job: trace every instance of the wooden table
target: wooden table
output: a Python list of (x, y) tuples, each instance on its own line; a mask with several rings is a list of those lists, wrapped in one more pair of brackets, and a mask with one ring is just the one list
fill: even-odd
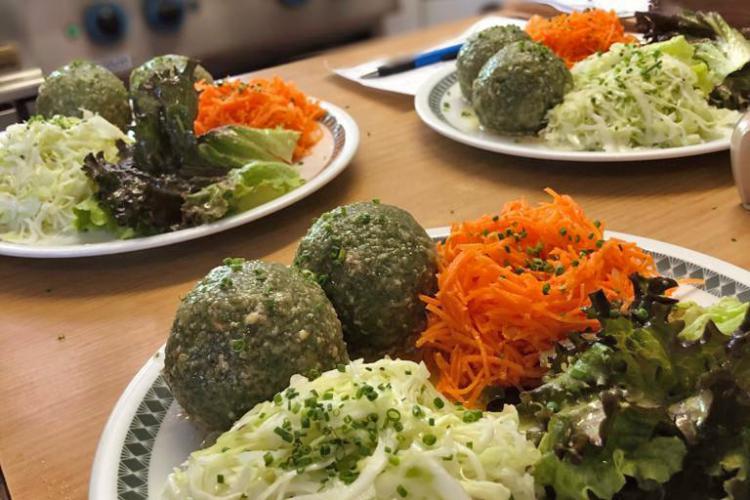
[(579, 164), (529, 160), (482, 152), (441, 137), (419, 122), (410, 97), (365, 89), (332, 75), (329, 68), (360, 62), (377, 55), (414, 51), (456, 34), (472, 22), (468, 20), (401, 37), (366, 43), (266, 71), (294, 81), (308, 93), (346, 108), (361, 128), (361, 147), (350, 167), (331, 184), (307, 199), (266, 219), (211, 237), (174, 246), (124, 255), (73, 260), (30, 260), (0, 257), (0, 461), (13, 499), (68, 499), (85, 497), (96, 443), (113, 405), (137, 370), (165, 341), (180, 297), (225, 256), (240, 256), (289, 263), (297, 243), (313, 217), (338, 205), (376, 197), (410, 211), (426, 228), (498, 210), (505, 201), (523, 196), (534, 202), (545, 198), (542, 189), (548, 186), (574, 196), (590, 214), (605, 221), (608, 228), (675, 243), (750, 269), (750, 214), (739, 207), (727, 152), (680, 160), (626, 164)]

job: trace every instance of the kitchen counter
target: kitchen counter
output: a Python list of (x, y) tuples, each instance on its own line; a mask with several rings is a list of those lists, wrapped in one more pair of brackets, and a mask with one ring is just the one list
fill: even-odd
[(362, 144), (350, 167), (329, 185), (295, 205), (259, 221), (211, 237), (159, 249), (123, 255), (69, 260), (34, 260), (0, 257), (0, 463), (13, 499), (76, 499), (85, 497), (97, 441), (112, 407), (138, 369), (165, 341), (180, 297), (204, 274), (230, 255), (290, 263), (299, 238), (304, 234), (313, 217), (338, 205), (376, 197), (410, 211), (425, 228), (498, 211), (506, 201), (523, 196), (533, 203), (545, 199), (544, 187), (573, 195), (591, 216), (602, 219), (609, 229), (637, 234), (690, 248), (750, 269), (750, 213), (740, 207), (732, 179), (728, 152), (668, 161), (612, 164), (582, 164), (521, 159), (479, 151), (439, 136), (418, 120), (411, 97), (369, 90), (330, 74), (333, 67), (356, 64), (378, 55), (412, 52), (459, 33), (475, 20), (467, 20), (408, 35), (361, 44), (258, 73), (291, 79), (308, 94), (344, 107), (359, 124)]

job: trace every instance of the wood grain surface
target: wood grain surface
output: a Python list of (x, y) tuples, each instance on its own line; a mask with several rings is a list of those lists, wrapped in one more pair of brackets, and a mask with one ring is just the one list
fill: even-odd
[(509, 199), (524, 197), (534, 202), (545, 198), (542, 189), (548, 186), (574, 196), (592, 216), (602, 219), (608, 228), (658, 239), (700, 251), (746, 268), (750, 267), (750, 213), (741, 209), (731, 175), (728, 152), (678, 160), (598, 165), (529, 160), (482, 152), (441, 137), (419, 122), (410, 97), (365, 89), (330, 74), (333, 67), (362, 62), (374, 56), (411, 52), (461, 32), (472, 19), (413, 34), (362, 44), (259, 73), (294, 80), (305, 92), (348, 109), (361, 128), (361, 146), (351, 166), (331, 184), (303, 201), (272, 216), (225, 233), (174, 246), (124, 255), (73, 260), (34, 260), (0, 257), (0, 461), (12, 499), (84, 499), (96, 444), (113, 405), (137, 370), (165, 342), (180, 296), (224, 257), (235, 256), (290, 262), (297, 243), (315, 215), (342, 204), (376, 197), (410, 211), (426, 228), (497, 211)]

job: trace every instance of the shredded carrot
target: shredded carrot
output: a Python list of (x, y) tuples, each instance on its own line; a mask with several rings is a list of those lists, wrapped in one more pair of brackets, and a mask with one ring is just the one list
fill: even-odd
[(606, 52), (613, 43), (632, 43), (636, 41), (635, 37), (625, 33), (624, 28), (614, 11), (606, 11), (599, 9), (591, 9), (581, 12), (574, 12), (570, 14), (564, 14), (548, 19), (535, 15), (527, 22), (526, 31), (533, 40), (545, 45), (565, 61), (569, 68), (579, 61), (597, 52)]
[(293, 84), (284, 81), (277, 76), (270, 79), (257, 78), (246, 82), (235, 80), (226, 81), (216, 84), (208, 84), (201, 81), (196, 84), (196, 89), (200, 92), (197, 117), (194, 124), (194, 130), (197, 135), (203, 134), (214, 128), (226, 125), (237, 124), (260, 128), (281, 128), (299, 131), (301, 135), (294, 153), (295, 160), (302, 157), (323, 137), (317, 120), (324, 115), (324, 111), (316, 102), (312, 101)]
[(615, 239), (603, 240), (603, 225), (587, 219), (581, 207), (570, 198), (547, 189), (553, 200), (534, 207), (521, 200), (508, 202), (497, 216), (486, 216), (454, 225), (446, 242), (438, 244), (438, 291), (435, 297), (421, 296), (428, 312), (428, 326), (417, 341), (417, 346), (424, 349), (425, 359), (438, 375), (437, 387), (447, 396), (469, 406), (476, 406), (486, 389), (491, 386), (522, 387), (536, 384), (545, 371), (540, 361), (540, 355), (574, 332), (597, 331), (598, 321), (587, 317), (582, 308), (590, 305), (588, 294), (602, 289), (610, 300), (622, 301), (624, 308), (633, 300), (633, 288), (628, 276), (635, 272), (648, 276), (656, 275), (653, 258), (634, 244)]

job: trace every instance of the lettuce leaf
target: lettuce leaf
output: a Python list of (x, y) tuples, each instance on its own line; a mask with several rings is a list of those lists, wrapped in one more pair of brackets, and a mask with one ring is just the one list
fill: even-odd
[(683, 466), (683, 470), (674, 476), (664, 487), (665, 498), (678, 498), (688, 500), (724, 499), (739, 500), (750, 498), (750, 404), (746, 402), (747, 392), (741, 389), (730, 379), (715, 379), (710, 388), (714, 399), (707, 419), (700, 429), (700, 438), (690, 449)]
[(676, 305), (671, 315), (671, 319), (685, 321), (685, 328), (679, 333), (679, 337), (683, 340), (694, 342), (701, 337), (709, 321), (713, 321), (720, 332), (726, 335), (732, 335), (740, 326), (748, 311), (749, 304), (740, 302), (736, 297), (725, 297), (709, 307), (703, 307), (692, 301), (682, 302)]
[(663, 417), (660, 411), (636, 406), (625, 400), (626, 395), (613, 392), (602, 392), (599, 396), (585, 405), (564, 409), (550, 419), (547, 432), (540, 442), (539, 448), (543, 455), (535, 467), (535, 478), (539, 484), (553, 488), (558, 499), (589, 500), (591, 493), (602, 499), (612, 499), (625, 485), (629, 476), (644, 490), (658, 488), (680, 470), (686, 453), (686, 446), (679, 438), (672, 436), (658, 436), (656, 429)]
[[(182, 173), (185, 165), (192, 164), (197, 171), (197, 140), (193, 132), (193, 126), (198, 110), (198, 94), (194, 86), (197, 61), (190, 59), (181, 71), (171, 67), (155, 73), (135, 89), (131, 89), (131, 101), (133, 106), (135, 143), (133, 156), (135, 165), (138, 169), (155, 176)], [(212, 171), (201, 175), (217, 175)]]
[(615, 461), (623, 474), (635, 478), (643, 489), (649, 489), (651, 483), (666, 483), (674, 474), (682, 469), (682, 463), (687, 451), (685, 443), (677, 437), (656, 437), (639, 445), (635, 450), (627, 454), (618, 449), (614, 455)]
[(211, 164), (224, 166), (228, 169), (239, 168), (254, 160), (275, 161), (287, 163), (291, 163), (294, 151), (300, 135), (297, 131), (279, 128), (271, 129), (259, 129), (241, 126), (231, 125), (212, 130), (199, 137), (198, 154), (203, 160)]
[(120, 226), (133, 228), (138, 234), (151, 234), (174, 230), (183, 226), (181, 209), (186, 195), (200, 186), (196, 178), (188, 180), (173, 174), (153, 174), (137, 168), (129, 150), (122, 152), (120, 161), (116, 163), (109, 162), (100, 154), (95, 155), (91, 154), (84, 159), (83, 171), (97, 186), (95, 196), (101, 207), (107, 210)]
[[(536, 483), (554, 492), (555, 498), (577, 500), (624, 498), (743, 499), (750, 493), (750, 318), (747, 305), (727, 298), (706, 309), (696, 304), (675, 305), (677, 301), (662, 294), (676, 282), (663, 278), (649, 279), (632, 276), (636, 297), (627, 311), (612, 307), (603, 293), (592, 294), (590, 312), (602, 321), (597, 343), (565, 360), (538, 388), (522, 393), (518, 410), (531, 437), (538, 435), (541, 458), (534, 471)], [(699, 336), (687, 342), (681, 336), (687, 328), (697, 329)]]
[(264, 161), (253, 161), (242, 167), (230, 171), (226, 178), (218, 182), (211, 184), (192, 194), (188, 195), (182, 209), (184, 219), (190, 223), (197, 224), (214, 221), (229, 214), (239, 213), (251, 209), (278, 197), (302, 185), (304, 181), (295, 168), (284, 163)]
[(696, 12), (695, 17), (714, 32), (711, 41), (697, 43), (696, 57), (705, 60), (711, 70), (716, 76), (719, 83), (730, 74), (743, 68), (750, 60), (750, 42), (737, 30), (733, 28), (717, 12)]
[(78, 231), (84, 232), (89, 231), (104, 230), (112, 232), (122, 239), (126, 239), (134, 237), (136, 233), (134, 229), (127, 227), (119, 226), (111, 213), (102, 207), (94, 197), (89, 197), (73, 207), (74, 219), (73, 224)]
[(730, 75), (718, 86), (713, 91), (710, 96), (710, 101), (713, 105), (738, 110), (742, 110), (747, 109), (750, 104), (750, 65), (747, 65), (741, 70), (735, 72)]
[(710, 101), (713, 105), (738, 110), (745, 110), (750, 103), (750, 42), (742, 32), (732, 27), (716, 12), (692, 12), (688, 10), (683, 10), (672, 16), (653, 11), (636, 13), (637, 29), (645, 34), (645, 38), (652, 42), (668, 40), (677, 36), (683, 36), (696, 46), (696, 58), (705, 62), (710, 69), (716, 86), (710, 96)]
[(589, 492), (604, 500), (612, 497), (625, 486), (625, 477), (612, 463), (603, 460), (597, 456), (588, 456), (581, 463), (577, 464), (562, 460), (551, 452), (546, 452), (535, 466), (534, 473), (535, 480), (539, 484), (552, 487), (558, 500), (590, 500)]

